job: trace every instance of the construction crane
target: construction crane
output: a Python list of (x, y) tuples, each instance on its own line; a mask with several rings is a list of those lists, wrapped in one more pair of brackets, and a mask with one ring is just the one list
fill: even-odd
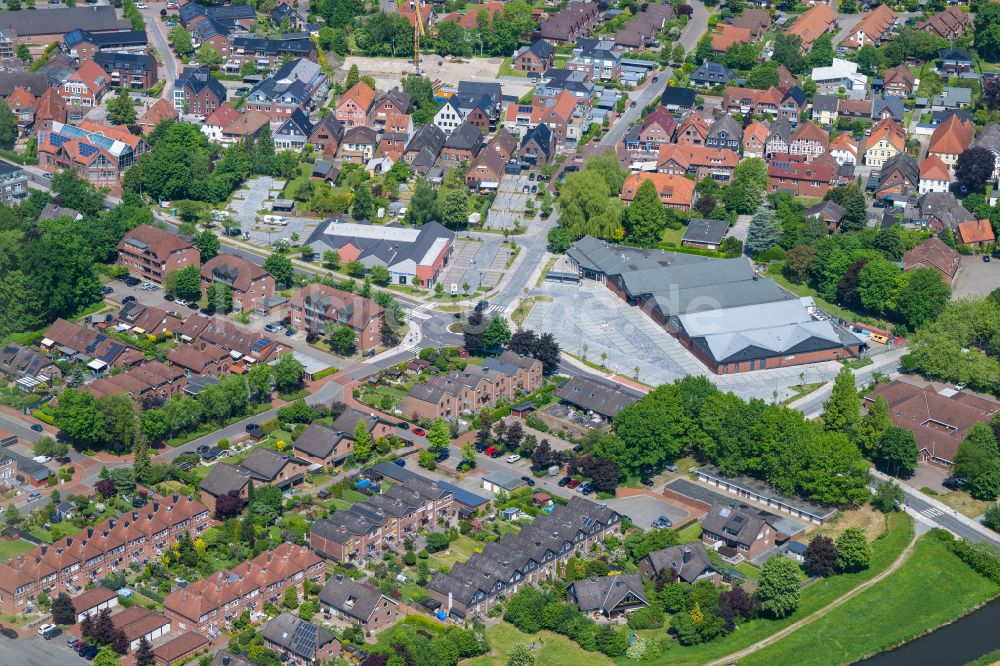
[(413, 59), (416, 75), (422, 75), (420, 64), (420, 38), (424, 33), (424, 28), (422, 20), (421, 0), (410, 0), (410, 3), (414, 10), (414, 50)]

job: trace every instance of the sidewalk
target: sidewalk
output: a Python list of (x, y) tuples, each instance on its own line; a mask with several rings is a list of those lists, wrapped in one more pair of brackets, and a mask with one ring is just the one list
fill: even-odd
[[(895, 479), (872, 468), (871, 475), (882, 481), (896, 482), (903, 491), (905, 496), (913, 496), (930, 505), (943, 514), (955, 520), (980, 534), (991, 542), (998, 538), (997, 534), (977, 521), (958, 512), (931, 496), (917, 490), (904, 483), (900, 483)], [(921, 516), (925, 521), (927, 516)]]

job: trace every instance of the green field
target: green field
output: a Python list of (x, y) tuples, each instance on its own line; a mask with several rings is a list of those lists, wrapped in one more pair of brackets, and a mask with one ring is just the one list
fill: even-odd
[[(913, 535), (913, 522), (906, 514), (893, 514), (889, 517), (890, 529), (884, 537), (873, 544), (874, 554), (870, 568), (861, 572), (837, 575), (814, 583), (803, 589), (798, 610), (791, 616), (778, 621), (762, 619), (752, 621), (740, 626), (736, 632), (704, 644), (691, 646), (674, 645), (658, 658), (644, 663), (677, 666), (684, 665), (693, 666), (721, 658), (755, 643), (818, 610), (889, 567), (910, 541)], [(621, 665), (634, 663), (625, 658), (617, 660)], [(789, 662), (771, 661), (774, 664)], [(916, 608), (925, 608), (923, 604)]]
[(608, 666), (613, 663), (605, 656), (599, 653), (587, 652), (566, 637), (547, 631), (541, 631), (536, 634), (526, 634), (506, 622), (502, 622), (487, 629), (487, 634), (492, 649), (490, 654), (461, 662), (465, 666), (504, 666), (508, 650), (515, 644), (538, 644), (539, 649), (535, 650), (536, 664), (540, 666)]
[(20, 539), (13, 540), (5, 539), (0, 539), (0, 561), (6, 561), (20, 553), (29, 551), (33, 548), (33, 544), (27, 541)]
[(852, 663), (870, 654), (892, 648), (938, 626), (951, 622), (999, 593), (1000, 587), (981, 576), (950, 552), (946, 546), (932, 536), (925, 535), (918, 543), (912, 556), (898, 571), (823, 617), (768, 647), (740, 661), (741, 665), (795, 663), (799, 666), (814, 666)]

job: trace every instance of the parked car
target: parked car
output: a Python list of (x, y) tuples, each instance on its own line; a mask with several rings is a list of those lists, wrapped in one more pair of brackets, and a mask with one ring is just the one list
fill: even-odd
[(250, 422), (252, 423), (248, 423), (245, 427), (245, 431), (248, 432), (248, 433), (257, 429), (260, 427), (258, 423)]
[(55, 624), (46, 623), (39, 626), (36, 633), (40, 636), (44, 634), (47, 631), (51, 629), (57, 628)]
[(521, 479), (530, 487), (534, 487), (536, 484), (535, 480), (528, 476), (522, 476)]
[(672, 520), (670, 519), (666, 516), (661, 515), (658, 519), (665, 527), (671, 527), (673, 524)]
[(179, 306), (187, 306), (188, 302), (184, 299), (176, 299), (175, 303)]
[(18, 634), (14, 629), (7, 627), (2, 627), (0, 630), (0, 634), (9, 639), (18, 639)]
[(147, 504), (147, 500), (141, 496), (138, 495), (133, 498), (131, 503), (134, 508), (142, 508)]
[(105, 295), (112, 293), (113, 293), (113, 288), (108, 286), (103, 286), (101, 290), (102, 294)]
[(581, 481), (577, 479), (571, 479), (567, 485), (568, 489), (572, 490), (577, 488), (577, 487), (581, 485)]
[(122, 299), (122, 304), (133, 302), (136, 300), (135, 296), (129, 295)]
[(50, 640), (62, 634), (62, 630), (57, 627), (53, 627), (44, 633), (40, 636), (45, 640)]
[(272, 333), (276, 333), (283, 329), (281, 323), (273, 322), (268, 324), (264, 326), (265, 331)]
[(949, 477), (943, 481), (942, 485), (947, 488), (951, 490), (958, 490), (965, 487), (967, 484), (967, 480), (962, 477)]
[(673, 463), (667, 463), (665, 464), (664, 465), (664, 469), (670, 472), (676, 473), (677, 469), (677, 465)]
[[(502, 456), (503, 453), (504, 452), (498, 449), (494, 449), (492, 453), (488, 453), (488, 455), (492, 458), (498, 458)], [(489, 449), (487, 449), (487, 452), (489, 452)]]
[(565, 487), (572, 481), (571, 477), (567, 476), (561, 478), (558, 483), (558, 487)]
[(426, 430), (420, 427), (414, 427), (412, 430), (413, 434), (419, 436), (424, 436), (427, 434)]
[(403, 467), (407, 466), (405, 460), (401, 459), (397, 459), (394, 461), (397, 466)]
[(516, 454), (510, 454), (506, 459), (507, 464), (512, 464), (518, 462), (521, 458), (522, 457)]
[(481, 300), (476, 304), (475, 309), (474, 307), (475, 312), (482, 312), (486, 310), (489, 306), (489, 301), (485, 300)]
[(983, 256), (983, 262), (988, 263), (992, 260), (991, 259), (990, 255), (986, 254), (984, 255)]
[(290, 337), (294, 335), (296, 333), (296, 329), (292, 328), (287, 328), (289, 329), (286, 329), (284, 334), (286, 337)]
[(641, 480), (641, 484), (648, 487), (651, 487), (655, 485), (652, 479), (648, 477), (642, 477)]
[(44, 431), (43, 427), (41, 425), (37, 424), (33, 424), (29, 427), (32, 431), (40, 433)]
[(30, 502), (35, 501), (41, 498), (41, 493), (37, 491), (30, 493), (27, 498), (27, 501)]
[(169, 302), (174, 302), (175, 300), (174, 296), (170, 294), (165, 294), (163, 299)]
[(397, 425), (398, 428), (402, 430), (410, 430), (410, 424), (406, 422), (399, 422)]
[(490, 446), (491, 447), (486, 447), (484, 452), (487, 456), (494, 457), (494, 453), (499, 453), (499, 450), (497, 448)]
[(535, 179), (535, 175), (536, 174), (532, 173), (530, 174), (529, 175), (529, 181), (534, 181)]
[(32, 457), (33, 461), (40, 464), (44, 464), (50, 461), (52, 457), (41, 455)]

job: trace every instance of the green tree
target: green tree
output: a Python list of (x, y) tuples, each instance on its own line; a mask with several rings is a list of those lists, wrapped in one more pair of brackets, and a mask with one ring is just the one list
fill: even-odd
[(897, 483), (889, 481), (879, 485), (872, 501), (872, 506), (881, 512), (886, 514), (900, 510), (903, 505), (905, 499), (903, 490)]
[(272, 371), (270, 367), (264, 364), (256, 363), (251, 365), (250, 369), (247, 373), (247, 384), (253, 399), (259, 401), (269, 401), (272, 383)]
[(811, 68), (832, 66), (834, 55), (833, 38), (830, 33), (825, 33), (814, 40), (811, 48), (806, 56), (807, 63)]
[(859, 571), (868, 567), (873, 555), (873, 550), (867, 539), (865, 531), (858, 527), (849, 527), (837, 537), (836, 543), (839, 557), (838, 565), (840, 569), (846, 571)]
[(116, 124), (129, 125), (134, 125), (137, 121), (137, 112), (130, 96), (123, 90), (119, 90), (119, 92), (107, 102), (106, 106), (108, 115), (111, 121)]
[(854, 61), (857, 63), (859, 71), (868, 75), (874, 75), (884, 68), (885, 64), (884, 52), (871, 44), (867, 44), (856, 50), (854, 56)]
[(509, 342), (511, 338), (511, 332), (506, 319), (502, 316), (492, 317), (483, 335), (485, 347), (489, 350), (499, 350), (504, 348)]
[(407, 214), (407, 219), (413, 226), (420, 226), (428, 222), (438, 219), (439, 215), (438, 202), (438, 193), (435, 187), (424, 177), (419, 177), (416, 181), (414, 191)]
[(625, 230), (625, 239), (628, 244), (643, 247), (654, 247), (659, 244), (666, 221), (665, 209), (657, 191), (656, 186), (652, 180), (644, 180), (637, 190), (635, 197), (631, 204), (625, 209), (623, 217), (623, 226)]
[(277, 253), (273, 253), (264, 260), (263, 268), (274, 277), (278, 284), (287, 285), (293, 284), (294, 280), (294, 272), (291, 261), (287, 256)]
[(191, 34), (179, 23), (170, 29), (169, 37), (171, 44), (178, 55), (182, 57), (190, 55), (194, 52)]
[(883, 436), (892, 425), (888, 403), (883, 396), (878, 396), (868, 409), (867, 415), (859, 424), (857, 438), (857, 444), (864, 453), (872, 455), (876, 452)]
[(291, 353), (287, 353), (280, 356), (272, 367), (273, 380), (275, 387), (279, 392), (286, 393), (296, 390), (301, 387), (305, 374), (305, 368)]
[(762, 612), (774, 618), (779, 619), (787, 616), (795, 611), (799, 603), (799, 584), (798, 567), (791, 559), (783, 557), (772, 557), (764, 564), (760, 576), (757, 592)]
[(151, 469), (151, 465), (149, 451), (149, 447), (144, 437), (137, 432), (134, 443), (133, 450), (133, 468), (135, 476), (140, 482), (144, 483), (148, 482)]
[(519, 643), (511, 646), (507, 653), (506, 666), (533, 666), (536, 662), (534, 653), (528, 645)]
[(869, 310), (883, 314), (894, 308), (901, 270), (898, 266), (887, 259), (877, 257), (866, 262), (858, 275), (857, 295), (862, 305)]
[(806, 68), (807, 64), (801, 49), (801, 38), (796, 35), (790, 35), (782, 33), (776, 36), (773, 47), (774, 51), (772, 61), (783, 64), (794, 75), (800, 75)]
[(355, 86), (360, 80), (360, 73), (357, 64), (352, 64), (345, 79), (344, 88), (348, 90)]
[(67, 436), (72, 440), (86, 447), (95, 446), (106, 438), (104, 417), (98, 408), (93, 394), (86, 390), (80, 391), (72, 388), (62, 391), (53, 413), (55, 425)]
[(970, 481), (990, 471), (991, 463), (1000, 459), (997, 449), (997, 439), (991, 427), (985, 423), (980, 422), (975, 424), (968, 430), (964, 439), (959, 445), (954, 462), (954, 472), (956, 476), (963, 477)]
[(333, 327), (330, 332), (329, 343), (334, 352), (343, 356), (348, 356), (354, 353), (356, 347), (357, 337), (353, 329), (345, 325), (339, 325)]
[(340, 267), (341, 259), (339, 253), (335, 250), (326, 250), (322, 256), (322, 261), (325, 268), (336, 270)]
[(447, 448), (451, 440), (451, 432), (447, 423), (444, 419), (438, 418), (433, 421), (428, 429), (426, 436), (430, 449), (437, 453)]
[(934, 269), (922, 267), (908, 273), (896, 299), (896, 308), (907, 325), (913, 330), (933, 321), (944, 309), (950, 297), (950, 288), (944, 282), (939, 272)]
[(213, 71), (216, 71), (222, 62), (222, 59), (218, 52), (210, 43), (204, 42), (197, 51), (196, 57), (199, 64), (208, 68)]
[(201, 297), (201, 283), (200, 270), (198, 266), (187, 266), (187, 267), (168, 273), (164, 281), (164, 287), (167, 293), (182, 299), (194, 302), (198, 301)]
[(389, 284), (391, 278), (387, 267), (380, 265), (373, 265), (370, 271), (370, 276), (372, 283), (381, 286), (385, 286)]
[(370, 458), (372, 454), (372, 440), (365, 419), (360, 419), (355, 428), (354, 437), (353, 453), (355, 460), (361, 463), (367, 462)]
[(31, 65), (34, 60), (26, 43), (20, 43), (15, 50), (15, 55), (26, 65)]
[(843, 433), (853, 440), (857, 434), (860, 417), (860, 399), (856, 386), (853, 371), (847, 367), (843, 367), (837, 376), (829, 400), (825, 403), (824, 426), (829, 431)]
[(778, 243), (781, 237), (782, 231), (781, 225), (770, 208), (762, 205), (750, 221), (747, 231), (747, 238), (745, 246), (751, 256), (759, 255)]
[(876, 460), (880, 470), (893, 476), (904, 478), (909, 477), (916, 468), (918, 457), (918, 451), (914, 434), (909, 430), (896, 427), (889, 427), (880, 439)]
[(373, 220), (376, 210), (376, 203), (369, 186), (363, 184), (357, 187), (354, 192), (354, 198), (351, 211), (354, 218), (358, 220)]
[(12, 149), (16, 140), (18, 132), (17, 123), (17, 118), (4, 100), (0, 100), (0, 147), (8, 150)]
[[(619, 454), (609, 458), (629, 475), (637, 475), (643, 467), (659, 467), (665, 462), (672, 462), (679, 456), (692, 423), (684, 410), (684, 397), (679, 384), (667, 384), (659, 387), (637, 402), (622, 409), (614, 419), (613, 430), (622, 443)], [(610, 440), (601, 440), (606, 447)]]
[(476, 466), (477, 458), (477, 453), (475, 447), (471, 442), (468, 442), (462, 446), (461, 453), (462, 463), (466, 470), (474, 468)]
[(93, 661), (94, 666), (121, 666), (121, 662), (117, 653), (109, 646), (103, 648), (95, 657)]
[(749, 214), (757, 209), (767, 189), (768, 179), (767, 163), (762, 158), (750, 158), (742, 160), (734, 170), (732, 184), (723, 191), (722, 200), (725, 205), (741, 214)]
[(195, 244), (199, 250), (200, 258), (202, 263), (206, 262), (219, 254), (220, 244), (218, 236), (210, 230), (205, 230), (197, 236), (195, 240)]
[(974, 22), (974, 42), (976, 50), (981, 57), (988, 62), (994, 63), (1000, 60), (1000, 6), (989, 2), (979, 3)]
[(777, 85), (778, 81), (778, 77), (777, 62), (772, 60), (755, 65), (751, 70), (747, 77), (747, 86), (754, 89), (765, 90)]
[(450, 229), (460, 229), (465, 227), (468, 223), (468, 217), (469, 199), (467, 189), (464, 187), (454, 189), (450, 189), (446, 193), (440, 207), (440, 211), (441, 223)]

